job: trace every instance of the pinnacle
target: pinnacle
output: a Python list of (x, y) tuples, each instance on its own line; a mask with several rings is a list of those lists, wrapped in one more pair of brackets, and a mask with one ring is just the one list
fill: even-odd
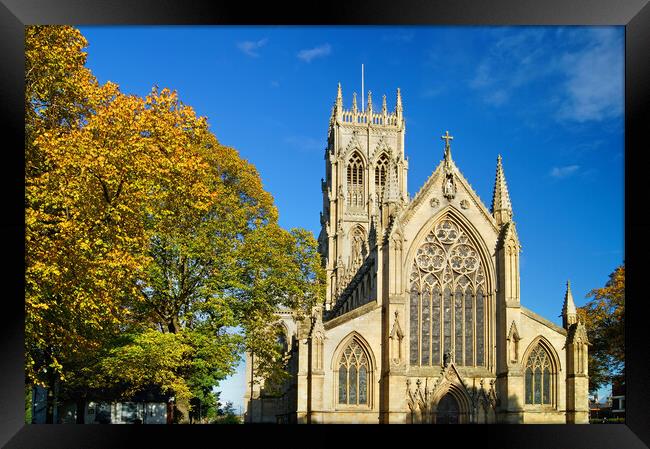
[(389, 170), (387, 184), (384, 199), (385, 202), (395, 202), (398, 200), (399, 196), (397, 176), (397, 165), (393, 163), (389, 166)]
[(512, 207), (505, 177), (502, 165), (502, 158), (499, 153), (497, 160), (497, 165), (496, 176), (493, 194), (492, 207), (492, 213), (500, 224), (507, 221), (511, 220), (512, 216)]
[(567, 314), (570, 313), (576, 314), (576, 308), (570, 287), (570, 282), (571, 281), (567, 280), (567, 291), (566, 289), (564, 304), (563, 309), (563, 313)]
[(563, 327), (567, 329), (571, 325), (577, 322), (577, 310), (573, 298), (570, 287), (570, 281), (567, 281), (567, 289), (565, 295), (562, 311)]

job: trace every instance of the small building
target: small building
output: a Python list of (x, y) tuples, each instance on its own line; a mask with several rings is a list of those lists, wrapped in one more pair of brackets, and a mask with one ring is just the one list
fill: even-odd
[(624, 380), (614, 381), (612, 385), (612, 397), (611, 412), (614, 418), (620, 418), (625, 419), (625, 382)]
[(589, 410), (590, 412), (589, 416), (591, 421), (595, 421), (600, 422), (600, 420), (612, 418), (612, 409), (610, 401), (602, 402), (598, 402), (597, 398), (594, 399), (590, 399), (589, 404)]
[[(123, 402), (111, 402), (87, 401), (84, 408), (84, 424), (167, 424), (168, 408), (164, 398), (147, 395), (134, 396), (133, 401)], [(32, 424), (46, 424), (46, 407), (47, 389), (38, 386), (33, 388), (32, 401)], [(55, 404), (53, 418), (54, 423), (61, 424), (75, 424), (77, 420), (77, 408), (75, 402), (64, 402)]]

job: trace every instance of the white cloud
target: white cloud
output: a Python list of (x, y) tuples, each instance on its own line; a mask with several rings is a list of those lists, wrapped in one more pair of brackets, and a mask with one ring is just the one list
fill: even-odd
[(304, 61), (309, 63), (312, 59), (329, 55), (331, 52), (331, 45), (327, 43), (320, 46), (313, 48), (300, 50), (296, 56)]
[(561, 178), (565, 178), (572, 175), (576, 173), (580, 167), (579, 165), (572, 165), (568, 166), (558, 167), (553, 167), (549, 174), (552, 177), (560, 179)]
[(558, 118), (574, 120), (578, 122), (583, 122), (591, 120), (598, 121), (606, 118), (617, 117), (622, 114), (624, 102), (624, 77), (623, 46), (619, 33), (609, 27), (608, 29), (598, 29), (591, 31), (596, 43), (581, 52), (564, 54), (561, 61), (562, 67), (566, 74), (567, 78), (565, 85), (567, 96), (558, 112)]
[(623, 113), (624, 97), (624, 48), (620, 30), (612, 27), (596, 27), (588, 29), (557, 28), (554, 32), (547, 28), (535, 27), (518, 31), (506, 30), (493, 34), (495, 41), (487, 47), (484, 57), (478, 61), (473, 77), (468, 81), (469, 87), (475, 90), (484, 102), (495, 107), (505, 104), (509, 98), (517, 96), (515, 92), (519, 89), (534, 85), (547, 108), (552, 109), (556, 120), (577, 122), (596, 121), (619, 116)]
[(499, 106), (503, 104), (507, 101), (509, 97), (508, 93), (504, 90), (496, 90), (486, 94), (483, 98), (485, 102), (494, 106)]
[(546, 49), (541, 45), (547, 35), (547, 29), (535, 27), (516, 31), (502, 30), (496, 30), (492, 35), (499, 38), (486, 51), (486, 56), (479, 62), (474, 75), (469, 81), (469, 87), (477, 91), (485, 103), (497, 107), (506, 103), (511, 96), (511, 92), (520, 87), (530, 83), (552, 71), (553, 66), (546, 53)]
[(249, 56), (254, 57), (259, 57), (259, 53), (256, 51), (263, 47), (268, 41), (267, 37), (257, 41), (243, 41), (237, 43), (237, 47), (244, 53)]

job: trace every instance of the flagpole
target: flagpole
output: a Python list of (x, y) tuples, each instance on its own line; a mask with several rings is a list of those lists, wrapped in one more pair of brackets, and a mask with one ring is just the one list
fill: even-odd
[(366, 103), (363, 96), (364, 96), (363, 83), (363, 64), (361, 64), (361, 112), (365, 112), (366, 110)]

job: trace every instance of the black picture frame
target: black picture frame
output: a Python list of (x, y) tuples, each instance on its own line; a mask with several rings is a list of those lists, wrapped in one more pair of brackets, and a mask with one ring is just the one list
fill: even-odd
[[(8, 448), (180, 447), (203, 444), (203, 440), (217, 444), (246, 444), (258, 436), (265, 444), (290, 445), (346, 444), (370, 438), (397, 437), (398, 443), (439, 444), (477, 436), (481, 445), (500, 448), (568, 447), (573, 448), (650, 447), (650, 389), (646, 384), (650, 354), (646, 340), (643, 286), (643, 270), (649, 247), (650, 220), (645, 218), (642, 208), (647, 203), (643, 178), (647, 166), (644, 157), (650, 149), (650, 128), (650, 7), (647, 0), (584, 0), (576, 1), (544, 0), (463, 0), (344, 2), (291, 4), (230, 2), (214, 4), (206, 1), (45, 0), (0, 0), (0, 107), (3, 155), (1, 184), (4, 202), (0, 222), (5, 240), (2, 298), (2, 320), (0, 344), (3, 368), (0, 372), (0, 444)], [(625, 25), (625, 200), (625, 250), (628, 296), (626, 307), (626, 425), (374, 426), (236, 426), (130, 426), (24, 425), (24, 265), (17, 262), (24, 259), (24, 109), (24, 26), (33, 24), (111, 25), (180, 24), (225, 24), (336, 25), (359, 24), (402, 25)], [(338, 432), (345, 432), (346, 439), (339, 438)]]

